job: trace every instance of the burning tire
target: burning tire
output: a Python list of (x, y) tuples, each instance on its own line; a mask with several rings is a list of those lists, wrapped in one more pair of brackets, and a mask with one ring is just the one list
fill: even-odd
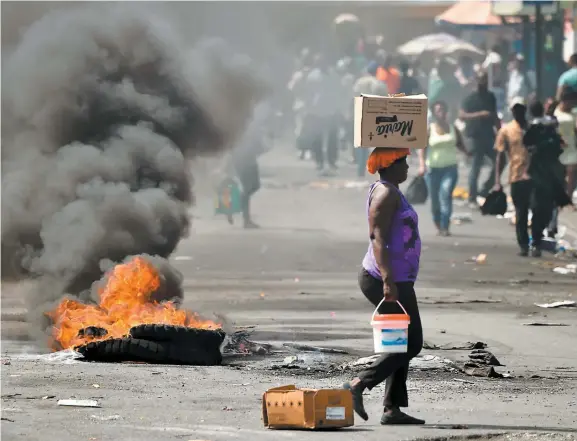
[(130, 330), (130, 335), (136, 339), (141, 339), (159, 342), (172, 342), (194, 347), (200, 347), (208, 349), (219, 348), (224, 341), (225, 333), (221, 330), (212, 330), (192, 328), (181, 326), (177, 326), (152, 324), (133, 326)]
[(132, 338), (124, 338), (122, 339), (113, 339), (97, 342), (93, 342), (76, 349), (88, 360), (107, 362), (137, 361), (151, 363), (197, 365), (201, 366), (220, 365), (223, 359), (218, 346), (210, 351), (200, 347), (192, 347), (186, 344), (171, 342), (163, 342)]

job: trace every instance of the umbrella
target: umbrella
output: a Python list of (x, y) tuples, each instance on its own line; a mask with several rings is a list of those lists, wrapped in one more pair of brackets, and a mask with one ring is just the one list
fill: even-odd
[(398, 49), (399, 53), (406, 56), (419, 56), (428, 52), (440, 55), (467, 55), (475, 57), (481, 57), (485, 54), (474, 45), (466, 41), (446, 33), (439, 33), (421, 36), (402, 45)]

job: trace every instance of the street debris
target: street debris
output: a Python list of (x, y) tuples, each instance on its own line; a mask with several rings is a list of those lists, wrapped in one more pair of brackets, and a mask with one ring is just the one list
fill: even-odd
[(459, 225), (473, 222), (473, 218), (472, 213), (456, 213), (451, 216), (451, 222), (456, 225)]
[(97, 415), (91, 415), (90, 418), (95, 420), (102, 421), (112, 421), (121, 419), (120, 415), (101, 416)]
[(465, 362), (461, 367), (462, 372), (470, 376), (476, 377), (495, 378), (503, 378), (503, 375), (495, 371), (494, 366), (488, 366), (473, 362)]
[(82, 407), (88, 407), (99, 408), (101, 407), (96, 400), (83, 400), (69, 399), (65, 399), (63, 400), (59, 400), (57, 403), (58, 406)]
[(334, 354), (348, 354), (348, 352), (344, 350), (329, 348), (313, 346), (293, 343), (284, 343), (283, 346), (292, 349), (308, 352), (316, 352)]
[(44, 361), (50, 363), (73, 364), (84, 358), (84, 356), (72, 349), (68, 349), (46, 354), (40, 355), (39, 358)]
[(479, 342), (469, 342), (458, 344), (453, 343), (449, 343), (441, 345), (436, 345), (432, 343), (425, 341), (423, 345), (423, 349), (434, 350), (463, 350), (484, 349), (488, 346), (486, 343), (478, 341)]
[(523, 326), (531, 326), (544, 327), (548, 326), (555, 327), (559, 327), (570, 326), (567, 324), (562, 323), (542, 322), (531, 322), (527, 323), (523, 323)]
[(251, 354), (262, 355), (266, 355), (272, 353), (272, 345), (262, 343), (258, 343), (251, 340), (249, 338), (253, 331), (254, 327), (250, 328), (245, 328), (238, 330), (225, 338), (225, 344), (223, 348), (223, 353), (228, 354), (247, 355)]
[(577, 264), (568, 264), (563, 267), (557, 267), (553, 268), (553, 272), (559, 274), (566, 275), (573, 274), (577, 274)]
[(483, 349), (476, 349), (471, 352), (468, 356), (473, 362), (491, 366), (503, 366), (494, 355), (490, 352)]
[(0, 420), (3, 421), (13, 422), (15, 421), (6, 417), (1, 417)]
[(542, 304), (535, 303), (536, 306), (543, 308), (550, 308), (571, 307), (576, 307), (577, 305), (577, 301), (565, 300), (563, 301), (559, 301), (550, 303)]
[(11, 365), (11, 360), (8, 358), (4, 359), (2, 359), (1, 362), (2, 365)]

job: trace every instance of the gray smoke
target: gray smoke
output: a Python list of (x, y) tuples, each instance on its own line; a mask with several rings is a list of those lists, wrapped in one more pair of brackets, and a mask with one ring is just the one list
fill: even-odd
[[(167, 258), (186, 234), (189, 224), (187, 210), (193, 202), (188, 160), (205, 154), (214, 155), (226, 150), (243, 131), (264, 91), (259, 77), (250, 70), (248, 60), (237, 56), (222, 42), (204, 44), (193, 50), (186, 48), (161, 20), (128, 7), (107, 6), (48, 14), (29, 28), (21, 42), (2, 67), (2, 279), (37, 278), (39, 287), (31, 297), (31, 306), (40, 309), (65, 294), (81, 295), (99, 278), (110, 261), (118, 262), (131, 255), (145, 254)], [(166, 262), (157, 265), (165, 274), (174, 271)], [(175, 275), (168, 275), (167, 280), (179, 280)]]

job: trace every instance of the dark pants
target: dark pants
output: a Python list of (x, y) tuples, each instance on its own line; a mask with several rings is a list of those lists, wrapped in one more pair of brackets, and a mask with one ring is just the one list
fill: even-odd
[[(408, 396), (406, 384), (410, 360), (419, 354), (423, 345), (423, 335), (421, 321), (413, 282), (396, 283), (400, 302), (406, 310), (410, 317), (410, 324), (408, 330), (408, 353), (399, 353), (383, 354), (369, 367), (360, 373), (359, 377), (363, 386), (371, 389), (386, 380), (386, 385), (384, 401), (385, 408), (408, 407)], [(374, 278), (362, 268), (359, 274), (359, 285), (366, 298), (376, 307), (383, 298), (383, 285), (382, 281)], [(379, 312), (384, 313), (390, 313), (391, 304), (384, 304)], [(400, 308), (396, 305), (400, 312)]]
[[(492, 132), (480, 137), (468, 138), (469, 150), (472, 154), (472, 161), (469, 176), (469, 202), (475, 202), (478, 195), (485, 197), (494, 185), (495, 181), (495, 167), (496, 153), (494, 149), (494, 142), (495, 138)], [(490, 175), (482, 186), (481, 192), (478, 192), (478, 182), (480, 173), (486, 157), (491, 163)]]
[(311, 146), (317, 166), (320, 169), (324, 168), (326, 162), (330, 167), (335, 167), (338, 156), (339, 147), (338, 130), (338, 124), (335, 123), (328, 118), (323, 120), (314, 129), (312, 133)]
[(251, 221), (250, 208), (250, 199), (260, 188), (260, 179), (259, 166), (257, 160), (255, 159), (252, 161), (247, 160), (240, 164), (236, 165), (237, 174), (241, 187), (241, 206), (244, 223)]
[(457, 165), (437, 168), (430, 168), (426, 176), (425, 176), (431, 201), (431, 207), (433, 218), (435, 225), (442, 230), (448, 230), (449, 228), (453, 205), (453, 199), (452, 194), (457, 182), (458, 176), (458, 170)]
[(532, 211), (531, 229), (532, 241), (532, 246), (540, 248), (544, 231), (552, 217), (553, 207), (552, 199), (548, 192), (542, 191), (534, 186), (531, 180), (516, 182), (511, 184), (511, 196), (515, 207), (516, 219), (516, 231), (517, 241), (521, 249), (527, 249), (530, 244), (528, 230), (528, 218), (529, 210)]

